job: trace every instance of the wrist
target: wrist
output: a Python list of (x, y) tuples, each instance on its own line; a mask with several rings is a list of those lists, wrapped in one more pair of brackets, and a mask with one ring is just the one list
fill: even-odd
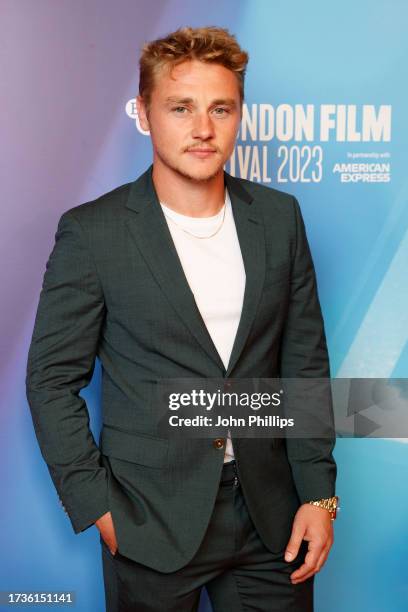
[(313, 500), (305, 503), (324, 509), (329, 512), (331, 520), (334, 521), (337, 515), (337, 511), (340, 509), (339, 502), (339, 496), (334, 496), (329, 498), (324, 498), (317, 500)]

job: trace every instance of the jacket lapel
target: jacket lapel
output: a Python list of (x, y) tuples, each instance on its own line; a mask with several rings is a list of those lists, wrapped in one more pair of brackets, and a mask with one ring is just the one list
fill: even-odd
[(197, 341), (215, 363), (222, 371), (224, 376), (229, 376), (241, 353), (253, 321), (263, 285), (265, 261), (264, 228), (260, 214), (255, 207), (251, 207), (252, 196), (240, 186), (238, 180), (225, 173), (225, 180), (229, 192), (239, 241), (246, 271), (246, 282), (242, 312), (229, 363), (226, 370), (204, 322), (186, 278), (169, 229), (153, 185), (152, 166), (132, 184), (126, 206), (136, 214), (128, 215), (127, 226), (138, 248), (170, 304)]
[(252, 197), (242, 186), (240, 182), (229, 174), (224, 173), (226, 185), (230, 196), (237, 233), (245, 268), (246, 278), (244, 297), (240, 321), (225, 376), (229, 377), (241, 354), (250, 331), (262, 292), (265, 273), (265, 239), (263, 218), (260, 210), (253, 201)]

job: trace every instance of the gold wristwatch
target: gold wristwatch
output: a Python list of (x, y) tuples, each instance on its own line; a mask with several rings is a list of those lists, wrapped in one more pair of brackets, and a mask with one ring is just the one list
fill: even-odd
[(339, 496), (332, 496), (334, 497), (321, 499), (316, 501), (311, 501), (307, 503), (309, 503), (316, 506), (321, 507), (329, 511), (332, 521), (336, 519), (337, 511), (340, 507), (339, 506)]

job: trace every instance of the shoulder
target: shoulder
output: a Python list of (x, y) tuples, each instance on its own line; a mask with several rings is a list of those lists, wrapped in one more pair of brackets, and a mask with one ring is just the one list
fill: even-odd
[(72, 218), (82, 225), (86, 226), (90, 225), (94, 225), (100, 221), (111, 218), (117, 218), (128, 200), (129, 194), (131, 188), (132, 182), (130, 182), (119, 186), (99, 196), (94, 199), (69, 208), (63, 213), (62, 218)]

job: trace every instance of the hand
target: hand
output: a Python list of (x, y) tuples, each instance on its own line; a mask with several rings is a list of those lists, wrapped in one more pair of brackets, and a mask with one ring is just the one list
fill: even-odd
[(319, 571), (324, 564), (334, 540), (334, 532), (330, 513), (326, 509), (306, 503), (301, 505), (296, 514), (293, 523), (291, 536), (286, 548), (285, 555), (285, 561), (292, 561), (297, 555), (303, 539), (309, 542), (308, 551), (305, 557), (304, 563), (295, 571), (290, 576), (293, 585), (304, 581)]
[(95, 522), (95, 524), (99, 530), (104, 541), (108, 547), (113, 556), (117, 552), (118, 548), (115, 530), (112, 518), (111, 512), (107, 512)]

